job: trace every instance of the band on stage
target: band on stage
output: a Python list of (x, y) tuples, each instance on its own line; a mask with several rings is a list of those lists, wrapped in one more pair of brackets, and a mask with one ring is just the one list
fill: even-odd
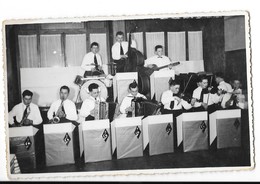
[[(246, 96), (241, 87), (241, 80), (234, 78), (230, 85), (226, 80), (226, 78), (222, 72), (211, 73), (203, 72), (201, 73), (191, 73), (187, 74), (185, 79), (180, 75), (173, 78), (169, 78), (168, 84), (169, 88), (162, 93), (161, 98), (155, 100), (148, 94), (141, 94), (142, 91), (138, 85), (138, 81), (134, 80), (128, 85), (127, 94), (122, 101), (118, 103), (113, 111), (113, 118), (141, 116), (145, 115), (145, 112), (140, 110), (145, 103), (156, 104), (157, 109), (153, 115), (174, 113), (179, 112), (188, 112), (205, 111), (212, 112), (219, 109), (236, 108), (242, 109), (247, 108), (245, 97)], [(85, 121), (103, 119), (107, 118), (110, 113), (109, 103), (101, 96), (102, 90), (107, 90), (98, 84), (93, 82), (88, 85), (87, 89), (89, 94), (87, 98), (83, 100), (81, 106), (77, 109), (75, 103), (68, 98), (70, 93), (70, 88), (65, 85), (60, 87), (59, 92), (59, 98), (52, 103), (47, 113), (48, 123), (76, 122), (81, 118)], [(134, 40), (124, 41), (124, 33), (120, 31), (116, 35), (116, 41), (111, 49), (113, 61), (109, 66), (113, 69), (112, 73), (133, 72), (143, 73), (149, 77), (156, 70), (164, 71), (169, 70), (174, 70), (177, 64), (171, 61), (167, 56), (163, 55), (163, 46), (159, 45), (155, 46), (154, 51), (155, 55), (142, 61), (142, 66), (139, 65), (140, 61), (133, 62), (133, 54), (141, 55), (136, 49), (136, 44)], [(22, 126), (37, 125), (41, 124), (43, 120), (38, 106), (32, 102), (33, 94), (30, 90), (24, 90), (22, 94), (22, 102), (14, 106), (10, 112), (8, 121), (10, 126)], [(82, 78), (86, 78), (95, 76), (105, 78), (110, 80), (114, 77), (106, 72), (105, 66), (99, 53), (99, 43), (93, 42), (90, 46), (91, 51), (84, 56), (81, 67), (85, 71)]]

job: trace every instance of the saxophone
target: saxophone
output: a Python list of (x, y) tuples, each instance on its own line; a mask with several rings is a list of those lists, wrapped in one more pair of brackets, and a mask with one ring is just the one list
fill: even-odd
[(63, 118), (61, 117), (60, 116), (60, 112), (63, 111), (64, 113), (63, 107), (64, 109), (63, 104), (64, 100), (62, 100), (62, 101), (55, 115), (55, 112), (53, 115), (53, 119), (50, 120), (50, 123), (59, 123), (60, 122), (60, 118)]
[(31, 112), (29, 107), (28, 106), (28, 110), (26, 114), (22, 120), (21, 119), (20, 126), (23, 126), (28, 119), (28, 117), (30, 113)]
[(99, 101), (95, 101), (94, 114), (95, 121), (96, 120), (107, 119), (108, 117), (108, 103), (106, 102), (101, 102), (101, 100)]

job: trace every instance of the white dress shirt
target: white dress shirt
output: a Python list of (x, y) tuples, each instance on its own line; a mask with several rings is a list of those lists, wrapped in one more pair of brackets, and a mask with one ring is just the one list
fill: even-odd
[(95, 108), (95, 102), (97, 101), (101, 102), (105, 102), (105, 99), (101, 97), (97, 97), (96, 99), (91, 96), (90, 95), (87, 99), (86, 98), (82, 104), (80, 111), (80, 115), (81, 117), (85, 117), (85, 118), (89, 116), (91, 111)]
[[(172, 110), (178, 110), (182, 109), (183, 106), (186, 110), (187, 110), (191, 108), (192, 108), (191, 104), (190, 104), (186, 101), (182, 99), (180, 103), (175, 99), (177, 98), (173, 96), (173, 92), (170, 90), (166, 90), (168, 91), (163, 92), (161, 99), (162, 104), (163, 102), (164, 108), (165, 109)], [(172, 101), (174, 101), (174, 105), (173, 109), (170, 108), (170, 105)]]
[[(63, 105), (66, 116), (66, 119), (73, 121), (76, 121), (78, 119), (75, 103), (68, 99), (66, 99), (65, 101), (64, 99)], [(53, 118), (53, 114), (55, 113), (56, 114), (61, 104), (61, 99), (60, 99), (56, 101), (51, 104), (50, 108), (47, 113), (47, 116), (49, 120)]]
[[(120, 50), (120, 43), (118, 42), (116, 42), (112, 47), (112, 58), (115, 60), (119, 60), (121, 59)], [(124, 42), (121, 42), (121, 44), (125, 55), (128, 51), (128, 42), (123, 41)]]
[[(147, 67), (149, 65), (155, 64), (156, 65), (159, 67), (166, 66), (164, 65), (169, 65), (171, 63), (170, 59), (166, 56), (162, 55), (160, 58), (158, 55), (154, 55), (156, 56), (153, 56), (145, 60), (145, 62), (144, 66)], [(162, 69), (160, 70), (169, 70), (169, 68), (167, 67)]]
[[(22, 102), (13, 107), (13, 108), (9, 113), (8, 115), (9, 117), (8, 121), (10, 125), (14, 124), (14, 120), (13, 117), (16, 117), (16, 120), (20, 123), (23, 117), (24, 110), (26, 109), (26, 105)], [(33, 125), (37, 125), (41, 123), (42, 123), (42, 118), (38, 106), (32, 103), (30, 103), (29, 108), (28, 106), (27, 112), (31, 111), (30, 112), (27, 119), (31, 120), (33, 121)]]
[[(211, 105), (215, 102), (214, 101), (212, 98), (215, 96), (209, 93), (208, 94), (204, 94), (203, 97), (203, 103), (206, 103), (207, 105)], [(200, 100), (200, 96), (202, 91), (202, 87), (200, 86), (196, 88), (193, 92), (193, 93), (192, 97), (198, 99), (196, 100)], [(195, 102), (194, 107), (200, 107), (202, 103), (200, 102)], [(218, 101), (219, 99), (220, 98), (216, 96), (215, 98), (219, 98), (215, 100)]]
[[(131, 106), (132, 99), (135, 97), (130, 93), (122, 100), (122, 102), (120, 106), (120, 111), (122, 114), (126, 114), (126, 109)], [(143, 94), (137, 93), (136, 98), (143, 97), (141, 98), (147, 99)]]
[[(81, 66), (85, 71), (91, 71), (91, 69), (95, 67), (94, 62), (94, 55), (96, 55), (92, 52), (90, 52), (86, 54), (83, 59)], [(96, 53), (97, 62), (99, 66), (102, 66), (102, 60), (100, 54)], [(91, 65), (92, 64), (94, 65)]]
[(221, 89), (222, 89), (229, 93), (233, 92), (232, 86), (228, 83), (224, 82), (226, 81), (221, 81), (219, 84), (218, 88)]

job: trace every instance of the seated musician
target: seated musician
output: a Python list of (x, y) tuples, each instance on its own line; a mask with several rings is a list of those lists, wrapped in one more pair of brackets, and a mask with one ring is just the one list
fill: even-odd
[(183, 108), (187, 110), (191, 109), (192, 108), (191, 104), (186, 101), (180, 97), (179, 90), (180, 92), (180, 84), (178, 81), (170, 79), (169, 82), (169, 87), (170, 89), (162, 93), (161, 101), (164, 106), (162, 110), (162, 114), (170, 114), (179, 111), (181, 112)]
[(195, 111), (207, 110), (209, 104), (210, 106), (211, 104), (211, 96), (208, 89), (208, 79), (204, 76), (200, 76), (198, 79), (198, 86), (193, 92), (192, 98), (191, 102)]
[(128, 57), (126, 53), (128, 52), (128, 42), (124, 41), (124, 33), (122, 31), (118, 31), (116, 34), (116, 42), (112, 47), (112, 57), (114, 61), (116, 64), (117, 69), (115, 70), (118, 72), (124, 72), (125, 61), (127, 57)]
[(33, 103), (32, 102), (33, 93), (31, 91), (27, 90), (24, 90), (22, 94), (22, 102), (14, 106), (12, 110), (9, 112), (8, 117), (8, 121), (10, 126), (21, 126), (38, 125), (42, 123), (42, 118), (40, 112), (40, 111), (37, 105)]
[(102, 62), (100, 54), (98, 53), (99, 51), (99, 44), (96, 42), (92, 42), (90, 48), (91, 46), (91, 52), (87, 53), (84, 57), (82, 62), (81, 67), (85, 70), (84, 77), (89, 76), (95, 75), (99, 75), (104, 74), (103, 70), (102, 69)]
[(95, 120), (95, 106), (96, 102), (105, 102), (105, 99), (101, 97), (100, 96), (99, 85), (95, 83), (91, 83), (88, 87), (89, 92), (90, 94), (89, 98), (85, 99), (81, 107), (80, 114), (80, 116), (85, 118), (85, 121), (94, 120)]
[(218, 83), (218, 90), (220, 90), (219, 93), (221, 97), (221, 106), (222, 108), (226, 108), (226, 103), (231, 97), (233, 91), (232, 87), (229, 83), (225, 82), (224, 75), (222, 72), (218, 72), (215, 74), (215, 78), (217, 85)]
[(71, 121), (76, 121), (78, 118), (75, 103), (68, 99), (69, 94), (70, 90), (68, 86), (62, 86), (60, 89), (60, 94), (59, 92), (60, 98), (60, 99), (56, 101), (51, 104), (50, 108), (47, 113), (47, 116), (51, 124), (52, 123), (61, 123)]
[(245, 100), (245, 96), (246, 95), (242, 94), (241, 84), (240, 80), (236, 79), (237, 80), (233, 80), (232, 83), (233, 91), (231, 97), (226, 103), (226, 107), (229, 108), (239, 108), (243, 109), (248, 107), (246, 107), (247, 104)]
[(160, 70), (166, 70), (173, 69), (173, 66), (169, 64), (171, 64), (171, 63), (170, 59), (167, 56), (163, 55), (163, 47), (162, 45), (159, 45), (155, 46), (155, 55), (145, 60), (145, 62), (144, 66), (149, 68), (153, 68), (156, 64), (157, 67), (167, 66), (167, 65), (169, 66)]
[(127, 117), (127, 114), (132, 112), (134, 110), (132, 106), (132, 100), (134, 100), (138, 98), (141, 99), (147, 99), (144, 95), (139, 93), (138, 90), (138, 85), (135, 80), (131, 83), (130, 83), (128, 88), (129, 94), (125, 97), (124, 98), (122, 101), (121, 105), (120, 106), (120, 110), (121, 116), (119, 117)]

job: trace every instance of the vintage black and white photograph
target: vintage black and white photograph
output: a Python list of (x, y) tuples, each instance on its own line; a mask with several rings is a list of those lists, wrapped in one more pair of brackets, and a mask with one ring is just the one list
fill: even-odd
[(248, 12), (227, 12), (223, 13), (183, 14), (95, 18), (82, 18), (8, 21), (4, 23), (5, 68), (6, 92), (6, 116), (7, 154), (9, 175), (11, 178), (25, 174), (60, 173), (97, 173), (101, 171), (135, 171), (139, 173), (143, 171), (173, 171), (181, 169), (192, 171), (221, 169), (225, 170), (236, 169), (250, 169), (254, 168), (253, 153), (252, 104), (250, 62), (249, 17)]

